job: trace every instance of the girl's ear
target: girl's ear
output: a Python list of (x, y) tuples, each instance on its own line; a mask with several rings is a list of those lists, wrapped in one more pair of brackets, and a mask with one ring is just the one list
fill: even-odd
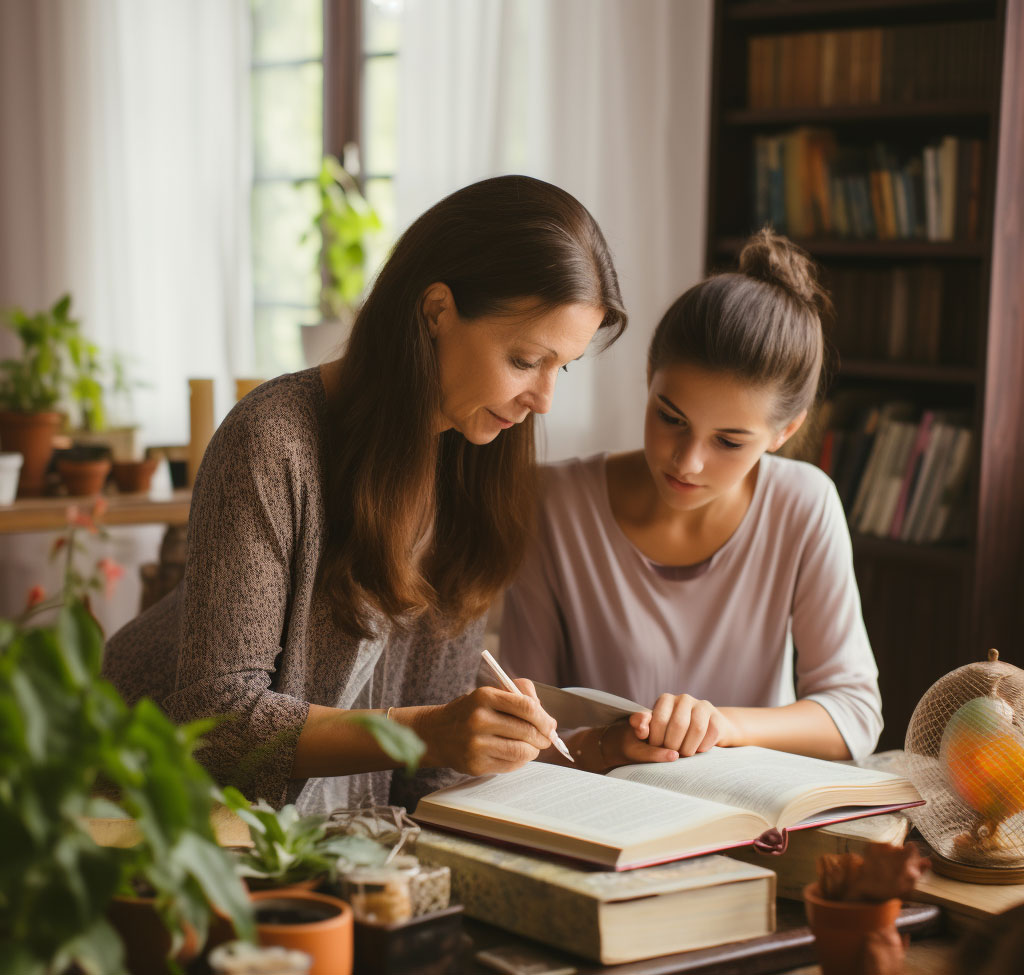
[(420, 305), (422, 313), (427, 323), (432, 338), (436, 339), (441, 328), (443, 319), (448, 311), (454, 308), (454, 300), (449, 287), (440, 281), (430, 285), (424, 290)]
[(807, 415), (807, 410), (805, 409), (779, 432), (769, 448), (769, 452), (774, 452), (781, 448), (797, 431), (802, 425), (806, 419)]

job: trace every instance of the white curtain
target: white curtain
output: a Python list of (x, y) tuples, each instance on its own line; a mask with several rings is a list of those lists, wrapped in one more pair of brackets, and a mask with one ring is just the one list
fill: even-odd
[(552, 411), (545, 421), (548, 459), (640, 446), (642, 439), (646, 346), (655, 323), (671, 301), (701, 276), (703, 257), (712, 0), (405, 0), (400, 55), (399, 118), (396, 202), (399, 226), (405, 225), (443, 195), (474, 180), (501, 173), (522, 172), (554, 182), (576, 195), (598, 219), (613, 253), (631, 323), (626, 333), (606, 354), (585, 359), (560, 378)]
[(241, 0), (6, 0), (0, 6), (0, 129), (4, 146), (0, 167), (0, 308), (18, 304), (36, 310), (69, 290), (85, 331), (103, 350), (119, 352), (135, 377), (145, 383), (114, 419), (138, 421), (145, 443), (184, 443), (188, 438), (187, 377), (215, 377), (222, 413), (232, 400), (233, 377), (250, 373), (252, 340), (248, 237), (251, 154), (248, 132), (248, 2)]
[[(214, 377), (221, 416), (233, 400), (233, 377), (250, 374), (252, 339), (248, 236), (251, 154), (248, 132), (249, 4), (241, 0), (0, 0), (0, 309), (18, 305), (38, 311), (68, 290), (85, 332), (106, 352), (117, 351), (145, 387), (135, 391), (129, 414), (112, 417), (140, 424), (143, 443), (185, 443), (188, 438), (188, 376)], [(162, 527), (115, 530), (106, 544), (92, 544), (82, 567), (107, 554), (127, 567), (113, 602), (97, 601), (96, 610), (109, 632), (137, 613), (139, 599), (138, 563), (155, 558)], [(46, 558), (52, 535), (0, 536), (0, 616), (18, 612), (31, 585), (38, 582), (53, 593), (59, 574)], [(13, 351), (14, 342), (0, 333), (0, 357)]]

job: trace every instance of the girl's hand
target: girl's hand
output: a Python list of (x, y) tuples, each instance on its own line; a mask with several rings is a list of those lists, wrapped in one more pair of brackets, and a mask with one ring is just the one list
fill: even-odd
[(738, 744), (739, 736), (736, 726), (719, 710), (706, 700), (699, 700), (687, 694), (673, 695), (667, 693), (660, 695), (651, 712), (639, 712), (630, 716), (629, 722), (637, 738), (652, 746), (672, 750), (685, 757), (708, 750), (715, 745), (726, 746)]
[(531, 681), (519, 678), (515, 682), (523, 695), (488, 686), (481, 687), (444, 705), (421, 708), (409, 723), (427, 745), (424, 765), (454, 768), (458, 771), (474, 775), (511, 771), (537, 758), (539, 752), (552, 744), (548, 734), (556, 728), (556, 721), (542, 709)]

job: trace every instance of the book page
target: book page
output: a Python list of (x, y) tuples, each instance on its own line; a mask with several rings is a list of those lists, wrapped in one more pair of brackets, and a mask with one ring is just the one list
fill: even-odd
[[(625, 766), (608, 773), (608, 777), (620, 778), (755, 811), (773, 825), (792, 825), (781, 821), (784, 811), (790, 803), (817, 790), (898, 781), (898, 776), (752, 746), (733, 748), (718, 748), (670, 763), (657, 763)], [(821, 808), (840, 804), (827, 796)]]
[(603, 691), (587, 688), (560, 688), (535, 681), (535, 688), (542, 706), (547, 713), (554, 717), (561, 728), (579, 728), (606, 725), (635, 712), (649, 710), (634, 702)]
[(480, 777), (434, 793), (422, 800), (416, 811), (417, 818), (434, 819), (428, 811), (431, 805), (470, 811), (477, 814), (538, 827), (561, 834), (570, 834), (601, 843), (625, 846), (660, 836), (668, 836), (742, 812), (707, 800), (637, 785), (567, 768), (534, 762), (512, 772)]

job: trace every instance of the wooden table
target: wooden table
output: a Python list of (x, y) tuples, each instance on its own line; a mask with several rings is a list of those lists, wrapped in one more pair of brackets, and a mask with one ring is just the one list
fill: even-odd
[[(187, 524), (191, 497), (191, 491), (180, 488), (165, 496), (155, 497), (148, 494), (126, 494), (103, 496), (109, 507), (100, 522), (105, 526), (115, 526), (149, 524), (163, 524), (171, 526), (183, 526)], [(66, 512), (69, 505), (76, 505), (84, 511), (90, 510), (95, 498), (62, 497), (18, 498), (12, 505), (0, 506), (0, 534), (22, 533), (55, 530), (59, 531), (67, 526)]]

